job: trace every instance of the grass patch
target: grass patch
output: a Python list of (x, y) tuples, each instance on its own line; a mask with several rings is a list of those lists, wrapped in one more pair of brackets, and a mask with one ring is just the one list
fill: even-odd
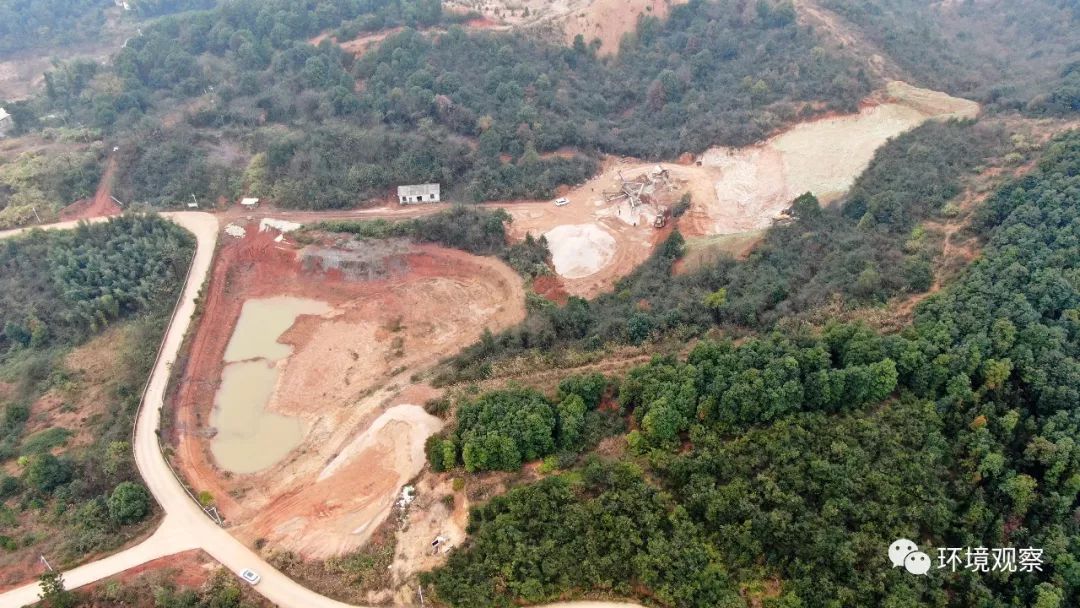
[(44, 453), (50, 451), (54, 448), (66, 445), (67, 440), (75, 433), (68, 429), (60, 427), (55, 427), (40, 431), (31, 435), (24, 440), (20, 449), (22, 455), (30, 455)]

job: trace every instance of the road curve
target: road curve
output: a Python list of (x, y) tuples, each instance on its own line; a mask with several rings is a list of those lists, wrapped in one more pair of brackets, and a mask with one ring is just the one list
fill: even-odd
[[(190, 272), (152, 373), (136, 424), (134, 449), (136, 464), (144, 482), (166, 514), (159, 529), (147, 540), (134, 547), (63, 573), (65, 582), (72, 589), (104, 579), (146, 562), (179, 552), (200, 548), (234, 573), (250, 567), (260, 573), (262, 580), (254, 589), (270, 601), (284, 608), (359, 608), (325, 597), (305, 588), (274, 568), (255, 553), (209, 519), (173, 475), (159, 448), (157, 431), (171, 370), (190, 326), (196, 309), (196, 300), (210, 272), (219, 233), (219, 223), (214, 215), (200, 211), (161, 214), (194, 234), (197, 240), (197, 248)], [(38, 600), (39, 586), (34, 583), (0, 594), (0, 606), (15, 607), (31, 604)], [(634, 604), (611, 602), (574, 602), (554, 604), (543, 608), (641, 608)], [(65, 222), (38, 227), (44, 229), (70, 229), (79, 222)], [(27, 232), (30, 229), (0, 232), (0, 240)]]

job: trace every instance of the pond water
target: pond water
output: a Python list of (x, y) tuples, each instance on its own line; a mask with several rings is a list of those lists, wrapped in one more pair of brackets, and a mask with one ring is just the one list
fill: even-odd
[(289, 329), (299, 315), (321, 315), (331, 311), (331, 307), (325, 303), (314, 300), (284, 296), (270, 298), (249, 300), (244, 303), (240, 317), (227, 346), (224, 358), (226, 363), (262, 358), (272, 361), (276, 361), (288, 357), (292, 351), (291, 346), (278, 342), (278, 338)]
[(218, 432), (211, 442), (211, 451), (216, 461), (223, 469), (239, 474), (254, 473), (277, 463), (302, 442), (306, 429), (302, 420), (267, 411), (266, 407), (274, 391), (280, 372), (276, 364), (291, 355), (293, 347), (277, 342), (281, 335), (290, 328), (301, 315), (324, 314), (332, 310), (329, 305), (314, 300), (286, 297), (277, 297), (246, 301), (225, 353), (221, 384), (216, 395), (211, 422)]

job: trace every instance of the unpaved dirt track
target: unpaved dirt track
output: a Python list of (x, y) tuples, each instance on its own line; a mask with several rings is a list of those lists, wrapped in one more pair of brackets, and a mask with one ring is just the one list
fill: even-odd
[(111, 196), (117, 167), (116, 158), (114, 154), (109, 159), (94, 196), (74, 203), (61, 210), (60, 219), (70, 221), (118, 215), (122, 213), (123, 209), (113, 201)]
[[(196, 299), (208, 275), (214, 257), (219, 227), (217, 217), (206, 213), (188, 212), (162, 214), (193, 233), (197, 239), (197, 249), (188, 280), (164, 340), (160, 356), (155, 364), (135, 427), (135, 459), (143, 481), (166, 513), (161, 526), (149, 539), (132, 548), (63, 573), (68, 588), (73, 589), (104, 579), (146, 562), (186, 550), (200, 548), (234, 573), (250, 567), (261, 574), (262, 580), (254, 589), (272, 602), (286, 608), (345, 608), (349, 605), (322, 596), (303, 587), (269, 565), (253, 551), (212, 522), (192, 500), (172, 474), (159, 449), (157, 436), (164, 397), (171, 371), (196, 310)], [(0, 606), (13, 608), (38, 602), (39, 585), (34, 583), (0, 594)], [(584, 602), (569, 604), (556, 604), (547, 608), (625, 608), (633, 604)], [(64, 222), (38, 228), (47, 229), (71, 229), (78, 222)], [(0, 239), (12, 237), (28, 231), (28, 229), (0, 232)], [(90, 222), (105, 221), (99, 218)]]

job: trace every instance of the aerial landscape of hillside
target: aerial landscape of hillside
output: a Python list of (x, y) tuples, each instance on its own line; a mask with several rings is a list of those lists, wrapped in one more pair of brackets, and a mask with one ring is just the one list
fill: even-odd
[(599, 608), (1080, 607), (1080, 3), (1060, 0), (0, 0), (0, 606), (209, 608), (390, 606)]

